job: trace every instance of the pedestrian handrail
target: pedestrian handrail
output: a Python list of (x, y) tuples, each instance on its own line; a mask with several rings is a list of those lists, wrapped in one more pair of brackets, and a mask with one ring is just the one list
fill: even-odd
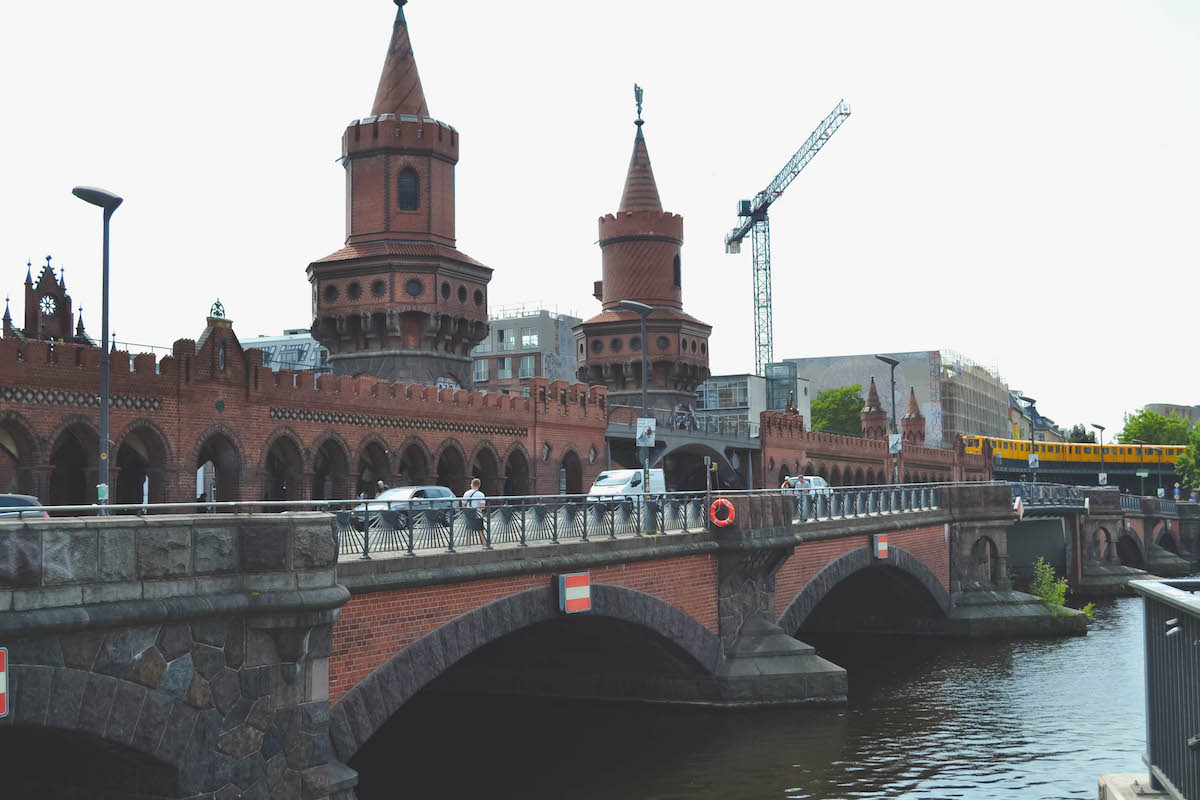
[[(674, 411), (665, 409), (649, 409), (647, 413), (655, 419), (658, 435), (677, 434), (704, 434), (731, 438), (750, 439), (757, 439), (759, 435), (759, 423), (734, 415), (697, 414), (689, 410)], [(627, 406), (610, 406), (608, 416), (608, 423), (612, 425), (621, 425), (633, 429), (643, 412), (639, 409)]]
[(1139, 496), (1122, 494), (1119, 499), (1120, 501), (1120, 507), (1122, 510), (1137, 511), (1141, 511), (1141, 502), (1142, 498)]
[(1176, 501), (1164, 499), (1160, 501), (1160, 510), (1164, 513), (1177, 513), (1177, 508)]
[(1146, 702), (1146, 752), (1144, 760), (1149, 766), (1152, 788), (1168, 791), (1174, 798), (1200, 800), (1200, 688), (1200, 681), (1195, 680), (1200, 671), (1200, 590), (1200, 578), (1162, 581), (1135, 580), (1129, 583), (1144, 599), (1144, 631)]
[(1035, 506), (1043, 506), (1070, 507), (1082, 509), (1085, 504), (1084, 492), (1080, 487), (1047, 483), (1016, 482), (1011, 484), (1013, 499), (1020, 498), (1026, 507)]
[(862, 517), (896, 513), (939, 509), (940, 493), (949, 483), (930, 483), (925, 484), (875, 485), (722, 492), (721, 496), (732, 500), (736, 506), (737, 497), (769, 494), (786, 496), (792, 499), (792, 520), (795, 525), (825, 520)]

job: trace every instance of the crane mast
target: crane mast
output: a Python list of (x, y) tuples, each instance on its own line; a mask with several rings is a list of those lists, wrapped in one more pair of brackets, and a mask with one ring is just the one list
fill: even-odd
[(851, 112), (849, 105), (842, 100), (817, 127), (784, 167), (767, 186), (751, 200), (740, 200), (738, 208), (738, 223), (725, 238), (726, 253), (739, 253), (742, 242), (748, 232), (752, 234), (752, 260), (754, 296), (754, 334), (756, 374), (763, 375), (767, 364), (774, 361), (773, 346), (773, 319), (771, 289), (770, 243), (768, 209), (819, 151)]

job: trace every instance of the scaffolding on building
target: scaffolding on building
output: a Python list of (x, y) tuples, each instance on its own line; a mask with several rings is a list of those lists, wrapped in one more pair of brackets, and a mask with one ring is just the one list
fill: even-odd
[(956, 351), (945, 349), (940, 351), (941, 359), (940, 377), (943, 441), (950, 443), (959, 435), (977, 435), (1007, 437), (1010, 427), (1008, 416), (1008, 385), (994, 364), (984, 365)]

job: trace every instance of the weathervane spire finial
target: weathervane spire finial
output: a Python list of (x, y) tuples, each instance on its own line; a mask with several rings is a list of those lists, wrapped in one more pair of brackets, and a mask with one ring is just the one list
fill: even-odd
[(643, 124), (642, 115), (643, 89), (636, 82), (634, 85), (634, 93), (637, 110), (637, 118), (634, 123), (640, 128)]

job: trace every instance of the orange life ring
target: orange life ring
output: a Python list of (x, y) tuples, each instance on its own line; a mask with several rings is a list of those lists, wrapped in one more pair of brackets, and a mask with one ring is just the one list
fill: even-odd
[[(710, 508), (710, 519), (712, 523), (720, 527), (725, 527), (731, 524), (735, 518), (735, 510), (733, 504), (729, 501), (723, 498), (719, 498), (714, 500)], [(725, 515), (723, 519), (718, 518), (718, 509), (724, 509)]]

